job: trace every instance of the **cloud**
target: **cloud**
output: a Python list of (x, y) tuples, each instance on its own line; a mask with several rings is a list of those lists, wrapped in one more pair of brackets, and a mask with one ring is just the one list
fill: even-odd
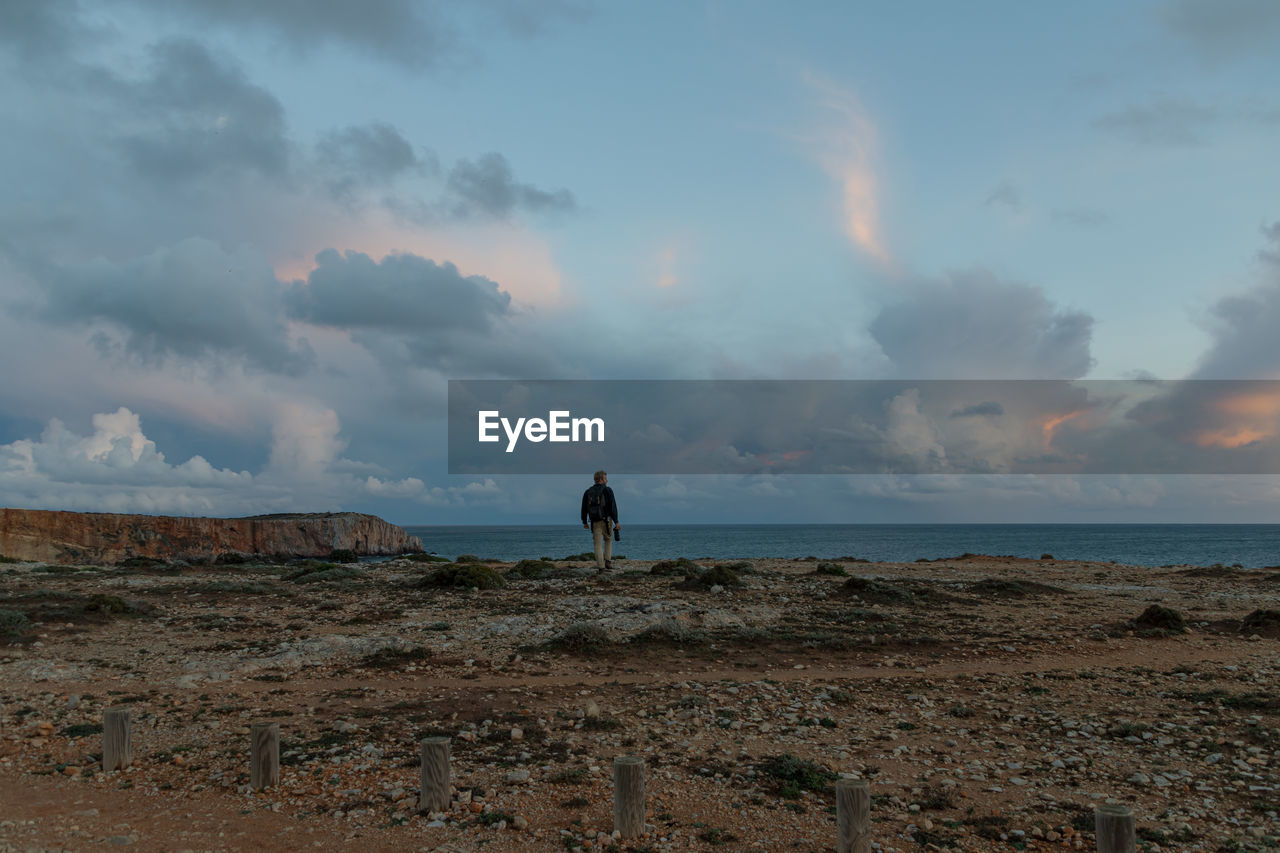
[(162, 185), (175, 181), (224, 178), (226, 173), (249, 173), (281, 179), (289, 172), (290, 156), (283, 106), (270, 92), (249, 82), (243, 72), (232, 63), (214, 56), (202, 43), (187, 39), (168, 39), (151, 48), (150, 76), (137, 81), (117, 80), (113, 88), (120, 105), (133, 119), (115, 141), (137, 173)]
[(1051, 211), (1051, 218), (1055, 222), (1083, 228), (1099, 227), (1110, 221), (1110, 217), (1103, 211), (1092, 208), (1064, 208)]
[(879, 181), (876, 170), (877, 133), (874, 123), (856, 96), (817, 74), (809, 73), (804, 80), (817, 94), (826, 112), (825, 127), (811, 142), (824, 169), (840, 184), (843, 204), (843, 230), (856, 247), (883, 265), (890, 265), (891, 257), (881, 226)]
[(476, 37), (490, 36), (495, 22), (499, 28), (524, 38), (538, 34), (555, 21), (582, 17), (586, 12), (580, 4), (534, 0), (485, 0), (476, 3), (446, 4), (413, 0), (365, 0), (358, 4), (280, 0), (265, 3), (254, 0), (133, 0), (134, 4), (152, 13), (243, 33), (266, 33), (298, 52), (307, 53), (321, 46), (339, 46), (385, 61), (416, 69), (433, 68), (466, 52), (468, 29)]
[(993, 206), (1002, 205), (1016, 211), (1021, 209), (1021, 197), (1017, 186), (1010, 181), (1005, 180), (992, 189), (984, 201), (984, 206)]
[(451, 262), (438, 265), (433, 261), (411, 254), (390, 254), (378, 262), (361, 252), (327, 249), (316, 256), (317, 265), (304, 284), (296, 284), (289, 293), (288, 303), (291, 316), (311, 323), (350, 329), (374, 329), (434, 333), (456, 330), (479, 333), (490, 329), (494, 319), (510, 311), (511, 297), (494, 282), (481, 276), (463, 276)]
[(903, 298), (884, 307), (869, 325), (869, 332), (893, 364), (895, 375), (913, 378), (960, 378), (983, 379), (1008, 378), (1079, 378), (1087, 373), (1093, 362), (1090, 352), (1093, 318), (1086, 313), (1063, 310), (1049, 301), (1040, 287), (1002, 280), (982, 269), (906, 286)]
[(576, 207), (576, 201), (568, 190), (545, 191), (532, 185), (517, 182), (505, 157), (495, 152), (490, 152), (473, 161), (464, 159), (457, 162), (448, 174), (446, 186), (453, 199), (449, 206), (451, 214), (458, 218), (486, 216), (506, 219), (518, 211), (535, 213), (552, 212), (572, 212)]
[(425, 160), (419, 158), (412, 145), (393, 126), (383, 123), (374, 123), (366, 125), (353, 125), (327, 133), (317, 145), (317, 153), (320, 163), (334, 174), (329, 180), (329, 188), (336, 198), (349, 199), (357, 188), (371, 186), (386, 186), (402, 175), (431, 171), (437, 168), (434, 155), (428, 152)]
[(229, 252), (207, 239), (191, 238), (131, 261), (118, 263), (101, 258), (87, 262), (37, 266), (30, 270), (44, 293), (45, 304), (35, 309), (35, 316), (47, 323), (63, 326), (80, 324), (96, 330), (107, 349), (119, 346), (126, 355), (157, 365), (172, 357), (190, 361), (232, 358), (259, 370), (297, 375), (312, 364), (313, 356), (305, 340), (292, 341), (283, 321), (281, 288), (271, 268), (257, 251), (246, 246)]
[(1262, 279), (1256, 286), (1245, 292), (1224, 297), (1210, 308), (1207, 325), (1213, 337), (1209, 350), (1201, 357), (1193, 375), (1197, 378), (1218, 379), (1280, 379), (1280, 347), (1277, 343), (1277, 331), (1280, 327), (1280, 222), (1262, 230), (1272, 247), (1259, 252)]
[(1094, 120), (1093, 126), (1138, 144), (1159, 147), (1192, 147), (1204, 144), (1206, 140), (1205, 133), (1221, 116), (1216, 108), (1203, 106), (1184, 100), (1165, 99), (1146, 106), (1137, 106), (1104, 115)]
[(76, 0), (8, 0), (0, 5), (0, 43), (16, 48), (25, 61), (38, 63), (50, 56), (62, 54), (79, 38), (89, 33), (91, 29), (81, 22), (76, 15), (78, 5)]
[[(216, 467), (199, 454), (173, 465), (143, 431), (140, 417), (125, 407), (92, 416), (92, 433), (79, 436), (58, 420), (51, 420), (38, 439), (22, 439), (0, 446), (0, 505), (70, 510), (205, 515), (239, 515), (275, 511), (340, 509), (362, 499), (388, 497), (435, 501), (441, 496), (415, 478), (391, 479), (378, 467), (340, 457), (345, 444), (332, 409), (288, 403), (276, 409), (270, 463), (259, 474)], [(463, 502), (477, 490), (459, 486), (443, 493)]]
[(951, 412), (949, 417), (954, 418), (979, 417), (996, 417), (1004, 414), (1004, 408), (1000, 403), (993, 401), (985, 401), (980, 403), (966, 406)]
[(1280, 5), (1271, 0), (1168, 0), (1158, 10), (1160, 17), (1167, 28), (1183, 39), (1206, 59), (1218, 61), (1256, 53), (1272, 57), (1280, 34)]

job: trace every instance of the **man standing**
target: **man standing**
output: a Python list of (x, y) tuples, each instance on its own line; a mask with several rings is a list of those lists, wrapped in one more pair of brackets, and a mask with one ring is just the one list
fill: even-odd
[(594, 551), (598, 573), (613, 568), (611, 560), (613, 543), (611, 525), (620, 529), (616, 503), (613, 491), (607, 485), (607, 473), (601, 470), (594, 473), (594, 485), (584, 492), (581, 507), (581, 519), (584, 529), (589, 528), (592, 532)]

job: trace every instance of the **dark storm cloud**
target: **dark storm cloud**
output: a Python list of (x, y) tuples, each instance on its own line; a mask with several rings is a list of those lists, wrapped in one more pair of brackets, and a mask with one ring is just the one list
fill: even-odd
[(869, 331), (900, 376), (951, 378), (1076, 378), (1085, 375), (1094, 363), (1090, 354), (1093, 318), (1085, 313), (1065, 310), (1051, 303), (1039, 287), (1002, 281), (986, 270), (976, 270), (910, 286), (904, 299), (885, 306), (870, 324)]
[(132, 261), (120, 264), (104, 260), (35, 269), (47, 300), (36, 316), (53, 325), (83, 324), (96, 329), (104, 345), (118, 342), (126, 354), (152, 363), (175, 357), (192, 360), (233, 358), (266, 372), (301, 374), (311, 363), (311, 352), (304, 341), (290, 345), (280, 305), (280, 287), (269, 265), (252, 249), (228, 252), (206, 239), (192, 238)]
[(363, 186), (386, 186), (400, 176), (435, 169), (434, 155), (427, 153), (424, 159), (419, 157), (413, 146), (396, 128), (383, 122), (360, 126), (354, 125), (327, 133), (317, 145), (317, 156), (322, 167), (332, 172), (334, 177), (329, 180), (330, 189), (338, 198), (349, 198), (356, 189)]
[(538, 212), (570, 212), (577, 206), (573, 195), (565, 189), (548, 191), (516, 181), (508, 161), (500, 153), (490, 152), (473, 161), (462, 159), (450, 170), (447, 181), (447, 189), (454, 197), (451, 212), (455, 217), (484, 216), (507, 218), (517, 211)]
[(311, 323), (346, 328), (360, 328), (433, 333), (448, 330), (482, 332), (491, 328), (494, 319), (509, 312), (511, 297), (494, 282), (481, 276), (463, 276), (451, 262), (438, 265), (433, 261), (411, 254), (390, 255), (377, 262), (364, 253), (328, 249), (316, 256), (317, 265), (304, 284), (296, 284), (289, 293), (288, 306), (293, 316)]
[(1168, 0), (1159, 11), (1165, 25), (1209, 59), (1218, 60), (1254, 53), (1273, 56), (1280, 36), (1280, 5), (1272, 0)]
[(993, 401), (985, 401), (980, 403), (969, 405), (951, 412), (949, 417), (953, 418), (976, 417), (990, 417), (999, 416), (1004, 414), (1004, 408), (1000, 403)]
[(1187, 101), (1166, 99), (1144, 106), (1134, 106), (1122, 111), (1110, 113), (1100, 117), (1092, 123), (1095, 127), (1139, 144), (1160, 147), (1189, 147), (1201, 145), (1206, 141), (1205, 132), (1220, 118), (1217, 110)]
[(211, 54), (200, 42), (184, 39), (170, 39), (151, 47), (150, 75), (135, 83), (122, 83), (116, 88), (122, 107), (136, 115), (136, 131), (122, 130), (117, 142), (136, 172), (160, 183), (217, 176), (225, 172), (250, 172), (278, 178), (288, 173), (290, 154), (283, 107), (271, 93), (249, 81), (241, 69)]

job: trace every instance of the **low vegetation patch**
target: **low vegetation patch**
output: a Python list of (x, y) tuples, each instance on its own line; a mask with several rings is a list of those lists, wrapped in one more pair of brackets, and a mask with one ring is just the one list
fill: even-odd
[(724, 588), (742, 586), (742, 580), (734, 570), (718, 565), (704, 571), (686, 576), (684, 580), (677, 584), (677, 588), (689, 590), (709, 590), (716, 585)]
[(757, 772), (772, 782), (778, 794), (784, 798), (797, 799), (802, 791), (821, 792), (837, 778), (836, 774), (813, 761), (799, 758), (789, 753), (767, 757), (757, 765)]
[(848, 577), (848, 571), (841, 564), (834, 562), (820, 562), (814, 569), (811, 574), (818, 575)]
[(578, 554), (566, 556), (560, 559), (563, 562), (582, 562), (589, 561), (594, 562), (595, 558), (594, 552), (583, 552)]
[(454, 562), (461, 564), (474, 564), (482, 562), (477, 555), (472, 554), (462, 554), (457, 556)]
[(1154, 603), (1135, 619), (1133, 623), (1135, 630), (1145, 634), (1164, 635), (1186, 632), (1186, 623), (1184, 617), (1179, 611)]
[(421, 662), (430, 659), (430, 650), (424, 647), (415, 647), (410, 649), (397, 649), (387, 648), (381, 649), (361, 659), (358, 666), (366, 668), (397, 669), (407, 664)]
[(311, 565), (304, 565), (283, 576), (284, 580), (303, 584), (342, 581), (363, 577), (363, 573), (356, 569), (325, 562), (313, 561)]
[(471, 563), (455, 563), (437, 568), (429, 573), (419, 581), (418, 586), (429, 588), (495, 589), (506, 587), (506, 580), (489, 566)]
[(349, 564), (358, 563), (359, 559), (358, 555), (352, 549), (333, 549), (327, 557), (330, 562), (342, 564)]
[(1241, 631), (1262, 636), (1273, 637), (1280, 636), (1280, 610), (1266, 609), (1258, 609), (1249, 614), (1241, 621)]
[(1065, 592), (1060, 588), (1029, 580), (1012, 580), (997, 578), (984, 578), (969, 585), (968, 592), (988, 597), (1022, 597), (1036, 594)]
[(650, 575), (667, 576), (688, 576), (702, 571), (703, 567), (685, 557), (680, 557), (674, 560), (664, 560), (656, 562), (652, 565), (649, 571)]
[(705, 639), (705, 635), (701, 632), (674, 618), (665, 617), (631, 637), (630, 643), (634, 645), (682, 645), (700, 642)]
[(0, 554), (0, 564), (15, 564), (21, 562), (19, 559), (13, 558)]
[(904, 587), (889, 583), (882, 578), (873, 578), (852, 577), (839, 587), (838, 594), (845, 596), (856, 596), (865, 602), (890, 604), (910, 602), (914, 596), (912, 591)]
[(240, 552), (226, 552), (216, 556), (214, 563), (217, 565), (242, 565), (250, 562), (250, 556)]
[(424, 553), (414, 553), (401, 556), (402, 558), (413, 562), (440, 563), (447, 563), (452, 562), (449, 558), (434, 554)]
[(543, 560), (522, 559), (506, 572), (508, 577), (514, 576), (529, 579), (542, 578), (546, 573), (555, 569), (554, 563)]
[(577, 622), (568, 626), (559, 634), (548, 642), (548, 648), (579, 653), (595, 651), (612, 645), (612, 641), (608, 633), (601, 625), (591, 622)]
[(165, 591), (184, 591), (192, 593), (223, 595), (259, 595), (280, 594), (285, 591), (276, 584), (251, 580), (214, 580), (187, 586), (177, 585), (166, 587)]
[(19, 611), (4, 609), (0, 609), (0, 637), (10, 638), (19, 636), (27, 630), (30, 624), (26, 615)]
[(34, 568), (32, 572), (60, 575), (68, 575), (92, 571), (89, 567), (66, 565), (58, 565), (45, 565)]

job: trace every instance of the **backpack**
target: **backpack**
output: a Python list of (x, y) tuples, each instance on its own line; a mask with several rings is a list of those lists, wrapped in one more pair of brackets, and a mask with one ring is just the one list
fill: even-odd
[(593, 522), (602, 520), (606, 517), (607, 507), (607, 494), (606, 487), (601, 484), (595, 484), (587, 491), (586, 502), (588, 517)]

